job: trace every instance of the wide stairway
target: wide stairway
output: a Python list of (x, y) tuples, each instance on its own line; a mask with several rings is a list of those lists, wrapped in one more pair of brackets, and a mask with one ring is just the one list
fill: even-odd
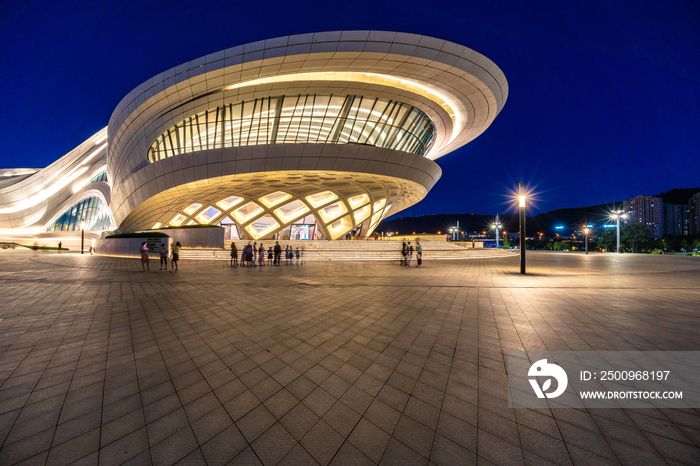
[[(349, 241), (341, 240), (332, 241), (294, 240), (278, 240), (282, 249), (282, 257), (284, 261), (284, 248), (290, 244), (295, 251), (298, 247), (304, 260), (315, 261), (361, 261), (400, 260), (402, 242), (396, 241), (353, 240)], [(420, 243), (423, 249), (423, 260), (468, 259), (491, 258), (506, 257), (519, 254), (517, 250), (511, 250), (488, 248), (472, 248), (470, 243), (452, 243), (436, 241), (425, 241)], [(226, 240), (224, 249), (188, 248), (182, 248), (180, 255), (182, 259), (216, 260), (230, 260), (230, 247), (231, 241)], [(266, 250), (275, 244), (274, 240), (262, 241)], [(249, 241), (236, 241), (240, 259), (240, 249), (243, 245), (247, 245)]]

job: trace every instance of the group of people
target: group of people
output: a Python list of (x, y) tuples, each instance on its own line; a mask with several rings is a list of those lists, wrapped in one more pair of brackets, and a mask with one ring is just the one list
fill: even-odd
[[(280, 265), (281, 261), (282, 248), (277, 241), (274, 247), (268, 247), (266, 251), (264, 244), (257, 245), (257, 242), (249, 243), (240, 250), (240, 266), (253, 266)], [(297, 264), (301, 261), (302, 252), (297, 247), (295, 252), (292, 247), (288, 245), (285, 249), (285, 259), (287, 264), (291, 264), (296, 257)], [(237, 267), (239, 264), (239, 251), (235, 242), (231, 242), (231, 258), (230, 263), (231, 267)]]
[[(148, 247), (146, 242), (142, 242), (139, 250), (141, 257), (142, 267), (143, 271), (150, 271), (150, 260)], [(178, 271), (179, 254), (181, 247), (181, 243), (176, 241), (176, 244), (172, 247), (171, 268), (170, 272)], [(167, 263), (170, 252), (167, 245), (162, 243), (159, 251), (160, 257), (160, 270), (168, 270), (168, 265)]]
[(418, 240), (416, 244), (415, 250), (410, 241), (408, 243), (404, 242), (403, 243), (401, 252), (403, 257), (401, 264), (403, 266), (420, 266), (422, 263), (422, 248)]
[[(274, 247), (265, 248), (264, 244), (257, 245), (257, 242), (249, 243), (240, 250), (240, 266), (249, 266), (281, 265), (282, 248), (277, 241)], [(420, 266), (422, 262), (422, 248), (418, 240), (415, 247), (409, 242), (403, 242), (401, 266)], [(284, 252), (286, 264), (301, 263), (303, 252), (297, 247), (295, 251), (292, 246), (287, 245)], [(141, 242), (140, 252), (143, 271), (150, 271), (150, 261), (148, 248), (146, 242)], [(171, 272), (178, 271), (178, 264), (181, 245), (179, 241), (172, 247), (171, 266)], [(160, 270), (168, 270), (167, 262), (170, 252), (166, 244), (162, 243), (160, 250)], [(231, 242), (231, 258), (230, 263), (231, 267), (239, 267), (239, 252), (235, 242)]]

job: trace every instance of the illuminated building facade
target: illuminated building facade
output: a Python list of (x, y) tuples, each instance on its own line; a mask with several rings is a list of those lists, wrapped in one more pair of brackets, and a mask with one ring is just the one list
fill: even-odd
[[(170, 226), (202, 224), (227, 224), (235, 236), (248, 238), (339, 239), (350, 233), (370, 235), (381, 220), (422, 200), (442, 174), (436, 160), (474, 139), (489, 127), (506, 102), (509, 87), (502, 71), (488, 58), (464, 46), (421, 35), (376, 31), (338, 31), (276, 38), (231, 48), (186, 63), (159, 74), (131, 91), (116, 107), (106, 128), (47, 169), (0, 178), (0, 228), (20, 228), (47, 231), (70, 231), (83, 218), (92, 228), (131, 232)], [(5, 195), (20, 186), (32, 185), (31, 195)]]

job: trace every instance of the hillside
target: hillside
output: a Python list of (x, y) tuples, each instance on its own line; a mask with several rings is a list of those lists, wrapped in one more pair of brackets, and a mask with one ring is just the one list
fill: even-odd
[(653, 197), (661, 197), (664, 203), (677, 204), (686, 204), (691, 197), (696, 193), (700, 192), (700, 186), (695, 188), (687, 188), (673, 189), (664, 193), (658, 194)]

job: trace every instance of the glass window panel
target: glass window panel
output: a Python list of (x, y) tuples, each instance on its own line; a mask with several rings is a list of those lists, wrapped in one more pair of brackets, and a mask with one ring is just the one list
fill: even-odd
[(91, 179), (90, 183), (94, 182), (105, 181), (106, 183), (107, 179), (107, 176), (106, 171), (103, 171)]
[(218, 107), (193, 115), (166, 130), (154, 140), (147, 152), (148, 161), (153, 162), (179, 154), (214, 148), (273, 143), (357, 143), (374, 145), (424, 155), (434, 139), (435, 128), (428, 116), (416, 108), (397, 102), (359, 96), (311, 95), (299, 95), (265, 98)]
[(202, 207), (202, 204), (198, 203), (195, 203), (191, 205), (184, 209), (183, 209), (186, 214), (191, 215), (195, 212), (200, 208)]
[(218, 202), (217, 201), (217, 206), (221, 207), (222, 209), (227, 210), (243, 201), (243, 198), (235, 196), (231, 196), (227, 198)]
[(361, 103), (362, 99), (361, 97), (353, 96), (352, 99), (352, 103), (351, 103), (349, 112), (347, 118), (354, 120), (357, 118), (357, 115), (359, 107)]
[(104, 203), (99, 197), (91, 197), (80, 201), (73, 206), (58, 218), (54, 223), (47, 227), (47, 231), (75, 231), (80, 230), (81, 221), (85, 221), (85, 230), (108, 230), (111, 226), (111, 222)]
[(196, 216), (197, 221), (202, 224), (208, 224), (221, 213), (219, 210), (213, 207), (209, 207)]
[(365, 120), (369, 119), (372, 110), (375, 104), (377, 99), (363, 98), (359, 107), (357, 120)]

